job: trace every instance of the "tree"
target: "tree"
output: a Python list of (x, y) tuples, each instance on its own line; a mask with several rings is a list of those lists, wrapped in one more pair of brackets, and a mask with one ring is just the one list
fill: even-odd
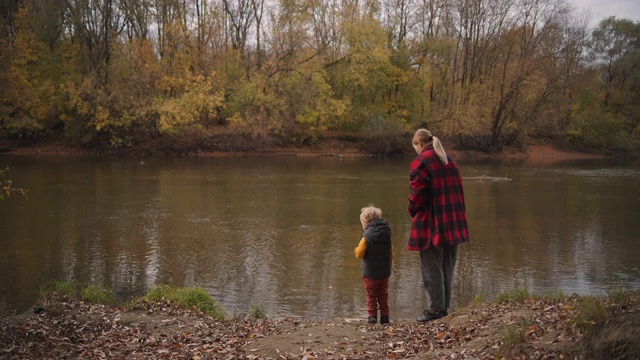
[(136, 39), (146, 39), (149, 37), (150, 25), (152, 21), (152, 9), (146, 5), (146, 1), (142, 0), (119, 0), (118, 7), (121, 10), (123, 18), (123, 32), (126, 36), (128, 41), (132, 41)]
[(16, 30), (15, 15), (17, 13), (20, 0), (8, 0), (0, 2), (0, 24), (5, 31), (0, 34), (0, 39), (4, 39), (10, 42), (14, 38), (16, 34)]
[(5, 31), (0, 36), (0, 127), (12, 137), (39, 136), (61, 128), (72, 142), (88, 145), (126, 146), (150, 136), (172, 136), (188, 131), (219, 132), (209, 126), (224, 127), (268, 142), (291, 138), (305, 141), (319, 137), (323, 131), (350, 130), (388, 134), (415, 125), (428, 126), (442, 135), (452, 135), (462, 139), (479, 139), (483, 149), (499, 150), (505, 144), (521, 144), (527, 134), (551, 135), (565, 131), (576, 132), (577, 124), (587, 119), (585, 104), (589, 102), (589, 111), (610, 124), (619, 124), (628, 135), (640, 132), (640, 72), (638, 24), (627, 20), (605, 19), (593, 33), (591, 44), (592, 63), (585, 62), (586, 22), (574, 19), (566, 0), (269, 0), (49, 0), (8, 0), (0, 3), (0, 23)]
[(327, 64), (333, 64), (343, 58), (342, 46), (344, 41), (344, 36), (341, 25), (341, 21), (344, 11), (341, 11), (341, 7), (338, 0), (307, 0), (305, 3), (305, 9), (309, 17), (311, 37), (310, 42), (312, 48), (323, 60)]
[(9, 44), (3, 44), (2, 61), (4, 70), (0, 74), (0, 91), (3, 95), (0, 101), (0, 128), (12, 136), (21, 138), (35, 136), (46, 130), (45, 122), (56, 113), (55, 105), (52, 100), (55, 96), (55, 87), (49, 80), (53, 72), (49, 72), (59, 61), (49, 55), (49, 48), (37, 37), (39, 24), (35, 7), (28, 6), (19, 8), (18, 12), (13, 15), (15, 23), (15, 33)]
[(387, 36), (381, 25), (371, 17), (366, 16), (359, 20), (353, 19), (346, 29), (346, 38), (349, 50), (346, 62), (340, 66), (342, 72), (338, 75), (342, 79), (336, 79), (336, 83), (341, 85), (334, 87), (341, 90), (336, 94), (342, 98), (349, 99), (352, 105), (350, 117), (352, 124), (345, 124), (352, 128), (359, 128), (367, 121), (387, 114), (388, 94), (394, 87), (394, 67), (391, 63), (391, 52), (387, 45)]
[(603, 106), (605, 110), (625, 119), (625, 128), (628, 133), (640, 132), (640, 23), (629, 20), (610, 17), (601, 21), (597, 28), (593, 31), (591, 44), (591, 53), (599, 69), (604, 89)]
[(249, 31), (252, 24), (255, 19), (255, 15), (253, 3), (256, 0), (223, 0), (223, 8), (226, 15), (229, 33), (228, 39), (230, 39), (232, 48), (243, 55), (247, 41)]
[(554, 73), (545, 73), (545, 65), (554, 63), (555, 55), (563, 44), (559, 42), (549, 41), (557, 31), (569, 13), (569, 9), (563, 1), (549, 0), (520, 2), (511, 26), (502, 35), (495, 50), (491, 70), (484, 78), (489, 86), (487, 108), (491, 121), (491, 150), (499, 151), (505, 141), (520, 143), (530, 123), (539, 113), (541, 106), (555, 89), (557, 79), (553, 77)]

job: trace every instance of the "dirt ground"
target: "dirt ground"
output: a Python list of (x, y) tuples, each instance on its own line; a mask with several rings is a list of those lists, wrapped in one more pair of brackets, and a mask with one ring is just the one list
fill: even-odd
[[(467, 307), (434, 322), (422, 324), (409, 320), (392, 323), (388, 326), (363, 324), (363, 320), (347, 320), (295, 327), (275, 337), (264, 337), (248, 343), (244, 348), (259, 358), (277, 358), (280, 354), (324, 358), (373, 358), (458, 359), (614, 359), (637, 359), (640, 354), (640, 335), (638, 303), (634, 304), (635, 309), (621, 316), (609, 319), (600, 327), (586, 336), (572, 327), (571, 319), (577, 298), (560, 302), (531, 300), (507, 304), (484, 304)], [(522, 331), (522, 338), (514, 342), (510, 337), (510, 332)]]
[(60, 297), (50, 297), (26, 314), (0, 319), (0, 359), (286, 359), (520, 359), (638, 359), (640, 355), (640, 289), (612, 297), (602, 298), (574, 296), (552, 299), (530, 298), (511, 302), (474, 304), (432, 322), (421, 324), (412, 319), (393, 320), (387, 325), (369, 325), (362, 319), (337, 319), (333, 321), (313, 322), (302, 319), (257, 319), (248, 317), (220, 320), (192, 311), (178, 309), (170, 303), (149, 304), (132, 310), (85, 303)]

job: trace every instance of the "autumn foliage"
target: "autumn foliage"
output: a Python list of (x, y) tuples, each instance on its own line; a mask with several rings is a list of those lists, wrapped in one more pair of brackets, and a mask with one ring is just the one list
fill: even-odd
[(288, 144), (310, 144), (329, 131), (348, 131), (372, 139), (370, 152), (391, 153), (417, 126), (427, 126), (438, 134), (456, 139), (462, 146), (496, 152), (506, 145), (524, 146), (528, 137), (559, 138), (604, 150), (637, 149), (640, 124), (640, 23), (607, 17), (591, 32), (588, 21), (566, 0), (517, 1), (497, 0), (468, 1), (414, 0), (343, 1), (190, 0), (132, 1), (70, 1), (10, 0), (1, 5), (0, 22), (0, 137), (31, 139), (62, 132), (70, 143), (86, 146), (125, 148), (150, 140), (184, 138), (224, 150)]

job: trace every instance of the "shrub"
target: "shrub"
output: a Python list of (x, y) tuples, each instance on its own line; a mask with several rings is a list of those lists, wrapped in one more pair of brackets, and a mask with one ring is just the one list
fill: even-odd
[(593, 111), (589, 111), (579, 115), (568, 132), (569, 140), (580, 145), (584, 145), (604, 150), (628, 150), (632, 148), (633, 141), (631, 137), (625, 130), (624, 121), (613, 114)]
[(361, 131), (363, 135), (367, 140), (364, 146), (364, 150), (370, 153), (380, 156), (384, 156), (403, 152), (407, 147), (407, 142), (413, 134), (409, 135), (405, 133), (405, 126), (404, 121), (400, 119), (386, 118), (382, 116), (373, 116), (364, 123)]

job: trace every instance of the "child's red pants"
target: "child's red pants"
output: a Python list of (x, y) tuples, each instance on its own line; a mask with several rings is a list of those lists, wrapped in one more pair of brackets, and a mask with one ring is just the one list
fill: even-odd
[(364, 284), (367, 294), (366, 298), (367, 300), (367, 307), (368, 315), (371, 316), (377, 317), (377, 311), (380, 310), (380, 316), (389, 316), (388, 295), (388, 287), (389, 277), (381, 279), (375, 279), (364, 277)]

